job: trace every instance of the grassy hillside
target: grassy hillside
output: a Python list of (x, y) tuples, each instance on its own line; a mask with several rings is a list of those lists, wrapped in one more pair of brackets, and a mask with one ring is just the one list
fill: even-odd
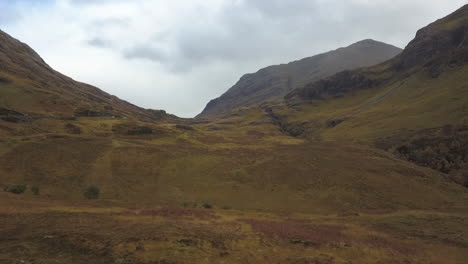
[[(449, 208), (467, 207), (468, 191), (443, 179), (437, 173), (394, 158), (388, 154), (365, 146), (328, 142), (306, 142), (282, 135), (273, 124), (257, 125), (275, 132), (268, 134), (253, 129), (251, 124), (239, 125), (231, 133), (223, 131), (204, 132), (206, 124), (180, 128), (174, 125), (164, 125), (125, 123), (119, 120), (99, 118), (95, 120), (85, 119), (66, 123), (75, 127), (83, 127), (79, 135), (56, 131), (49, 133), (10, 137), (1, 141), (0, 179), (4, 187), (17, 184), (40, 187), (42, 195), (59, 200), (81, 201), (85, 199), (83, 194), (88, 186), (99, 186), (102, 199), (119, 203), (160, 204), (181, 205), (185, 203), (201, 205), (206, 202), (218, 207), (226, 206), (239, 209), (312, 212), (339, 212), (348, 210)], [(152, 132), (142, 135), (132, 135), (142, 127), (146, 127)]]
[(312, 100), (295, 106), (279, 105), (275, 111), (279, 114), (284, 115), (289, 123), (298, 123), (304, 126), (310, 135), (319, 134), (321, 139), (328, 141), (347, 141), (372, 142), (378, 139), (417, 130), (442, 126), (450, 124), (457, 125), (468, 123), (468, 97), (463, 96), (468, 90), (468, 67), (464, 66), (444, 72), (436, 79), (431, 78), (424, 72), (417, 73), (403, 79), (394, 81), (388, 84), (369, 89), (355, 91), (344, 96), (327, 100)]
[[(420, 165), (426, 166), (451, 174), (456, 181), (464, 185), (468, 185), (468, 156), (458, 149), (460, 133), (468, 122), (468, 100), (466, 96), (468, 85), (468, 35), (466, 30), (468, 23), (468, 5), (454, 13), (429, 25), (418, 32), (415, 39), (395, 58), (377, 66), (339, 73), (329, 78), (308, 84), (288, 94), (283, 103), (265, 105), (256, 111), (267, 111), (276, 121), (281, 130), (290, 135), (311, 140), (315, 140), (362, 143), (383, 148)], [(453, 131), (444, 135), (444, 140), (451, 143), (441, 149), (440, 144), (445, 144), (427, 133), (432, 130)], [(443, 129), (448, 126), (454, 129)]]

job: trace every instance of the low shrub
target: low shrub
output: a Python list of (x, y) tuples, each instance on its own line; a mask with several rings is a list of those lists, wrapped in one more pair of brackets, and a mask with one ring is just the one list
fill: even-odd
[(38, 186), (32, 186), (31, 188), (31, 192), (35, 195), (39, 195), (40, 194), (40, 190)]
[(202, 204), (202, 207), (206, 209), (211, 209), (214, 207), (210, 204), (205, 202), (205, 203)]
[(98, 199), (100, 195), (100, 189), (98, 187), (94, 186), (90, 186), (85, 190), (84, 195), (87, 199)]
[(16, 194), (20, 194), (24, 193), (27, 189), (27, 186), (25, 185), (11, 185), (7, 187), (6, 186), (5, 191), (10, 192)]

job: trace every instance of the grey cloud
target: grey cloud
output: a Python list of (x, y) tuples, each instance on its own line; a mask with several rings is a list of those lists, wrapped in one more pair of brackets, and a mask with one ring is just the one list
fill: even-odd
[(119, 18), (115, 17), (113, 18), (106, 18), (93, 20), (89, 25), (89, 26), (96, 27), (124, 27), (129, 25), (130, 21), (128, 18)]
[[(327, 5), (317, 1), (292, 0), (288, 1), (274, 0), (270, 1), (256, 0), (249, 0), (236, 5), (228, 1), (216, 17), (217, 26), (206, 27), (204, 23), (195, 23), (182, 25), (179, 29), (172, 33), (172, 43), (177, 51), (166, 60), (170, 69), (191, 69), (194, 65), (222, 60), (227, 60), (231, 62), (250, 61), (258, 61), (267, 57), (280, 61), (283, 57), (297, 58), (313, 55), (317, 52), (337, 48), (341, 45), (347, 45), (362, 39), (371, 38), (404, 47), (416, 29), (423, 26), (418, 24), (422, 15), (432, 9), (422, 9), (420, 3), (410, 3), (404, 4), (404, 8), (393, 5), (393, 1), (380, 1), (380, 5), (359, 1), (329, 1)], [(160, 56), (154, 56), (154, 50), (147, 59), (157, 58), (161, 63)], [(419, 12), (421, 16), (415, 16), (414, 12)], [(152, 43), (147, 43), (142, 45), (152, 45)], [(199, 19), (203, 20), (202, 15)]]
[(106, 3), (119, 2), (123, 2), (126, 0), (70, 0), (71, 5), (72, 4), (79, 5), (96, 5)]
[(266, 17), (281, 19), (294, 17), (298, 17), (310, 14), (317, 10), (319, 6), (317, 3), (317, 0), (311, 0), (307, 1), (301, 0), (291, 0), (287, 1), (279, 0), (271, 0), (267, 1), (259, 0), (251, 0), (245, 2), (244, 6), (248, 9), (252, 9), (256, 10), (261, 14)]
[(99, 48), (107, 48), (111, 46), (111, 42), (102, 38), (98, 37), (96, 37), (87, 41), (88, 45), (93, 46)]
[(124, 57), (128, 59), (145, 59), (158, 62), (163, 63), (167, 62), (168, 55), (164, 52), (155, 48), (145, 45), (136, 45), (131, 48), (127, 50), (124, 51)]
[(280, 9), (289, 8), (287, 16), (294, 16), (300, 8), (305, 15), (307, 9), (299, 6), (299, 1), (295, 0), (291, 5), (277, 0), (273, 6), (265, 5), (264, 1), (248, 1), (239, 5), (229, 3), (225, 4), (220, 12), (216, 17), (216, 24), (212, 25), (203, 19), (213, 19), (200, 14), (197, 22), (183, 25), (172, 32), (167, 32), (169, 42), (175, 50), (171, 55), (159, 49), (154, 48), (154, 42), (141, 43), (129, 51), (123, 52), (126, 58), (136, 59), (135, 58), (152, 60), (165, 64), (172, 71), (178, 71), (182, 72), (192, 69), (195, 65), (217, 61), (257, 61), (261, 57), (269, 56), (291, 46), (291, 41), (283, 41), (294, 33), (295, 23), (290, 22), (281, 24), (277, 24), (278, 19), (277, 14), (281, 14)]

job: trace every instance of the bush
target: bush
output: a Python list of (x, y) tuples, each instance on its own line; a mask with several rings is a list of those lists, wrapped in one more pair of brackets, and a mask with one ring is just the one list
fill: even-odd
[(88, 199), (98, 199), (100, 194), (100, 189), (98, 187), (94, 186), (89, 186), (84, 193), (84, 196)]
[(206, 209), (210, 209), (214, 207), (210, 204), (208, 203), (204, 203), (203, 202), (202, 207)]
[(34, 195), (39, 195), (40, 194), (40, 190), (38, 186), (33, 186), (32, 185), (31, 190)]
[(10, 185), (12, 186), (8, 186), (5, 190), (8, 192), (10, 192), (16, 194), (20, 194), (24, 193), (27, 189), (27, 186), (25, 185)]

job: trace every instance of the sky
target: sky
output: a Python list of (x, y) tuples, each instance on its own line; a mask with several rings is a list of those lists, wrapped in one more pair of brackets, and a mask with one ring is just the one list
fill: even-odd
[(199, 113), (210, 100), (219, 96), (236, 83), (243, 74), (254, 72), (265, 66), (284, 63), (349, 45), (360, 40), (370, 38), (404, 48), (415, 35), (417, 30), (467, 4), (468, 0), (0, 0), (0, 29), (29, 45), (40, 54), (50, 66), (76, 80), (91, 84), (132, 103), (145, 108), (162, 109), (182, 117), (192, 117)]

